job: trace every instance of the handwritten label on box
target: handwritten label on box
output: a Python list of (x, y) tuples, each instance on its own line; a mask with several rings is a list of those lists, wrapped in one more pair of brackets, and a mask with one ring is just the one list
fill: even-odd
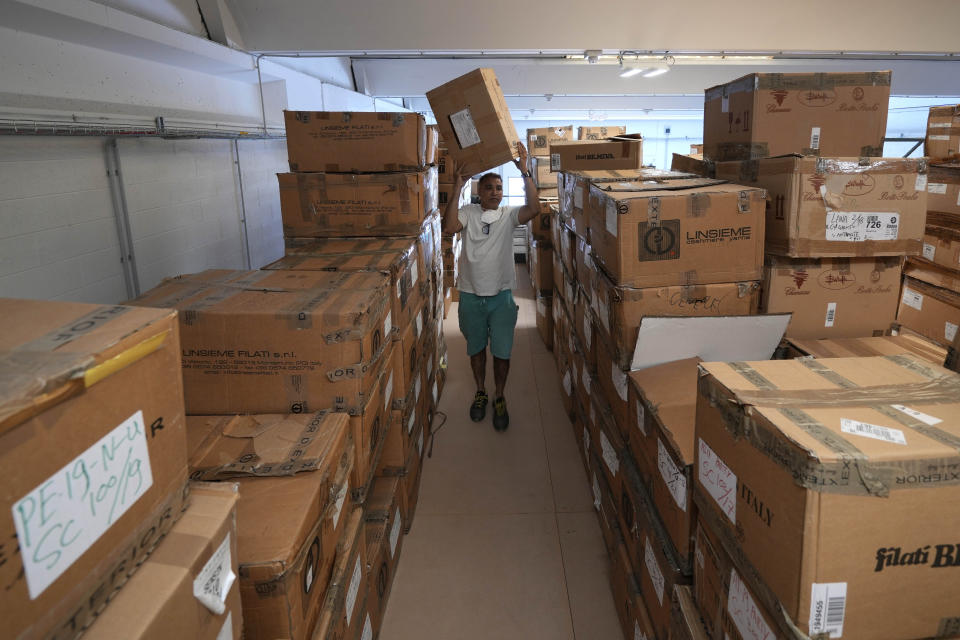
[(723, 513), (730, 519), (732, 523), (736, 524), (736, 494), (737, 480), (736, 476), (703, 439), (699, 439), (698, 474), (699, 481), (707, 492), (717, 503)]

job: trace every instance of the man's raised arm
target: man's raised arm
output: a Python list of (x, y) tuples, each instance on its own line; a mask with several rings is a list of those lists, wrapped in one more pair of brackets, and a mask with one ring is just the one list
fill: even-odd
[(532, 173), (531, 169), (528, 165), (528, 156), (527, 151), (522, 143), (518, 141), (517, 148), (519, 158), (513, 161), (524, 177), (525, 205), (518, 211), (518, 223), (524, 224), (531, 220), (538, 214), (540, 209), (539, 200), (539, 192), (537, 187), (532, 178)]
[(442, 228), (444, 233), (449, 234), (454, 234), (462, 230), (462, 225), (459, 220), (459, 204), (460, 196), (464, 183), (465, 179), (460, 166), (456, 161), (450, 158), (455, 179), (454, 185), (448, 202), (444, 211)]

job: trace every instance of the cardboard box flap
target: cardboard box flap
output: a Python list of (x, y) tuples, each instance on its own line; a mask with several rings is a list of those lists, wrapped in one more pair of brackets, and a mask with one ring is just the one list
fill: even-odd
[(279, 414), (225, 416), (191, 416), (187, 418), (188, 441), (194, 431), (203, 434), (203, 445), (191, 450), (190, 468), (193, 477), (209, 480), (240, 476), (287, 476), (306, 471), (325, 472), (336, 465), (349, 437), (349, 414), (321, 411), (311, 415)]
[(82, 392), (85, 388), (141, 359), (161, 347), (169, 337), (176, 312), (171, 310), (115, 305), (106, 306), (25, 300), (0, 299), (0, 433), (34, 414)]
[(789, 343), (802, 354), (818, 358), (864, 357), (912, 353), (934, 364), (943, 365), (948, 351), (944, 347), (918, 336), (901, 334), (897, 336), (876, 336), (859, 338), (821, 339), (788, 339)]
[[(727, 427), (792, 472), (797, 483), (808, 489), (858, 495), (885, 496), (905, 475), (936, 472), (960, 463), (960, 376), (908, 354), (882, 357), (722, 363), (701, 363), (700, 394), (723, 408)], [(949, 475), (942, 481), (920, 486), (938, 486), (952, 482)]]
[(293, 477), (275, 478), (237, 478), (240, 489), (240, 500), (238, 504), (238, 552), (242, 566), (261, 566), (278, 573), (283, 573), (295, 566), (297, 558), (308, 540), (308, 535), (319, 520), (327, 506), (330, 497), (327, 492), (328, 484), (323, 473), (303, 473)]
[(323, 269), (333, 272), (340, 271), (388, 271), (396, 274), (404, 264), (417, 257), (417, 243), (413, 239), (345, 238), (317, 239), (313, 238), (287, 239), (285, 257), (263, 268), (268, 269), (278, 268), (296, 269), (298, 264), (308, 265), (308, 270)]
[(770, 359), (783, 337), (792, 314), (771, 314), (767, 315), (683, 317), (649, 316), (641, 319), (631, 369), (638, 370), (664, 363), (698, 356), (705, 361), (716, 361)]
[(366, 520), (386, 520), (392, 515), (396, 500), (399, 494), (400, 482), (399, 476), (376, 477), (372, 492), (368, 495), (364, 505)]
[(694, 430), (697, 395), (697, 386), (700, 358), (694, 357), (666, 363), (630, 373), (629, 377), (648, 407), (650, 407), (667, 431), (672, 446), (688, 464), (694, 461)]
[(960, 271), (945, 268), (921, 258), (908, 258), (904, 267), (903, 274), (915, 279), (960, 295)]

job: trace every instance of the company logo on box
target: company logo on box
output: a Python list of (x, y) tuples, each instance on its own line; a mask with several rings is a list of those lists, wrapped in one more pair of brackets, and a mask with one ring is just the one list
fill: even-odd
[(843, 190), (843, 194), (849, 196), (862, 196), (868, 194), (873, 191), (876, 185), (874, 178), (868, 174), (860, 174), (848, 181)]
[(798, 97), (799, 101), (804, 105), (810, 107), (824, 107), (833, 104), (837, 98), (835, 91), (831, 90), (813, 90), (801, 92)]
[(792, 272), (791, 276), (795, 284), (797, 289), (800, 289), (809, 277), (809, 273), (805, 270), (796, 270)]
[(785, 90), (777, 90), (771, 92), (771, 95), (776, 102), (778, 106), (782, 106), (785, 99), (789, 94), (789, 92)]
[(852, 93), (852, 96), (855, 101), (862, 101), (865, 96), (864, 88), (860, 87), (855, 87)]
[(905, 181), (903, 175), (896, 175), (894, 178), (894, 187), (897, 191), (903, 189)]
[(643, 261), (654, 261), (679, 259), (680, 220), (664, 220), (658, 225), (653, 225), (648, 222), (638, 222), (638, 260)]
[(853, 273), (839, 270), (830, 270), (822, 273), (818, 276), (818, 283), (823, 288), (833, 290), (840, 290), (848, 288), (856, 283), (856, 279)]

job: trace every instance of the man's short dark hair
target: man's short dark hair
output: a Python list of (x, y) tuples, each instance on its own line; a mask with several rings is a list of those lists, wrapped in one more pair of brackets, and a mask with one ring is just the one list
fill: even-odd
[(478, 186), (482, 186), (486, 181), (494, 179), (499, 180), (502, 182), (502, 178), (499, 174), (490, 172), (483, 175), (479, 178), (478, 182)]

